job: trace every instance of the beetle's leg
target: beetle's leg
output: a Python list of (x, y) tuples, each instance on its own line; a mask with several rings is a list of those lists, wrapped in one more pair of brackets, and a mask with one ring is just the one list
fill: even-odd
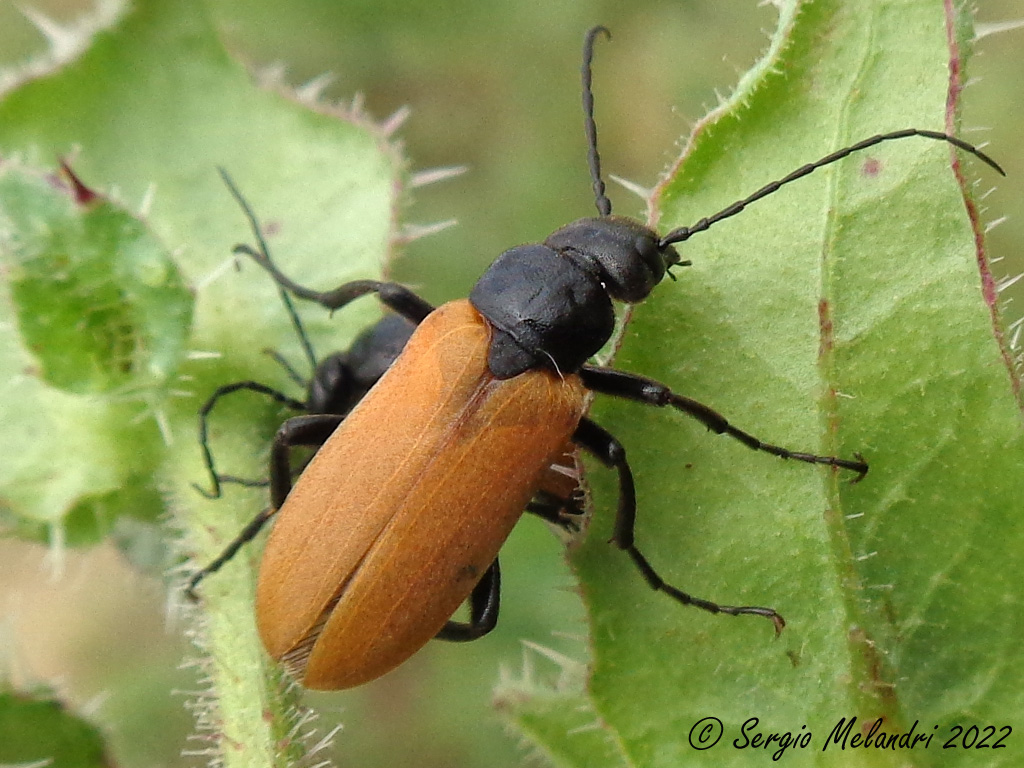
[(856, 460), (851, 460), (790, 450), (779, 446), (763, 442), (752, 435), (733, 426), (719, 413), (695, 400), (674, 393), (665, 385), (653, 380), (633, 374), (606, 368), (583, 366), (580, 372), (583, 383), (591, 390), (659, 407), (670, 406), (690, 416), (705, 425), (709, 430), (735, 438), (752, 449), (769, 453), (778, 457), (816, 464), (823, 464), (851, 470), (858, 474), (853, 483), (860, 480), (868, 473), (868, 465), (859, 454), (854, 454)]
[(734, 615), (749, 614), (763, 616), (772, 620), (778, 634), (785, 625), (784, 620), (774, 609), (754, 606), (726, 606), (692, 596), (668, 584), (661, 578), (634, 544), (634, 531), (636, 512), (635, 488), (632, 473), (627, 462), (624, 448), (615, 437), (594, 422), (583, 418), (572, 438), (575, 443), (592, 454), (606, 466), (617, 470), (619, 478), (619, 500), (613, 535), (611, 542), (627, 552), (645, 580), (652, 589), (663, 592), (684, 605), (692, 605), (710, 612)]
[(470, 597), (470, 623), (450, 621), (437, 633), (436, 639), (455, 642), (465, 642), (479, 639), (495, 628), (498, 619), (500, 600), (500, 567), (496, 558), (473, 590)]
[(254, 381), (243, 381), (219, 387), (210, 397), (199, 411), (199, 440), (205, 464), (211, 480), (212, 491), (208, 491), (196, 484), (192, 485), (199, 493), (208, 498), (220, 498), (222, 483), (232, 483), (250, 486), (266, 485), (266, 482), (249, 480), (227, 475), (217, 475), (213, 455), (209, 445), (208, 434), (208, 418), (216, 403), (223, 397), (236, 391), (247, 390), (266, 395), (275, 401), (295, 410), (306, 410), (304, 404), (274, 389)]
[(344, 419), (344, 415), (330, 414), (315, 414), (289, 418), (279, 429), (271, 446), (270, 475), (271, 507), (276, 510), (283, 504), (292, 487), (292, 481), (290, 452), (293, 447), (301, 446), (318, 448), (323, 445)]
[(435, 309), (431, 304), (406, 287), (397, 283), (372, 280), (357, 280), (346, 283), (330, 291), (319, 292), (300, 286), (282, 273), (271, 260), (268, 254), (242, 244), (234, 247), (234, 253), (248, 255), (264, 268), (281, 287), (286, 289), (299, 298), (317, 303), (333, 311), (341, 308), (356, 299), (370, 293), (376, 293), (380, 302), (417, 325)]
[(220, 555), (208, 565), (193, 574), (186, 588), (186, 594), (189, 599), (196, 600), (195, 588), (206, 576), (218, 570), (234, 556), (242, 546), (253, 539), (277, 511), (290, 491), (292, 484), (290, 465), (290, 449), (297, 446), (320, 447), (345, 417), (339, 415), (325, 414), (300, 416), (287, 420), (277, 432), (271, 450), (271, 463), (269, 484), (271, 488), (271, 506), (260, 513), (231, 541)]
[[(376, 292), (382, 303), (418, 325), (435, 308), (410, 290), (398, 284), (371, 280), (360, 280), (347, 283), (332, 291), (318, 292), (296, 284), (281, 272), (273, 262), (254, 211), (225, 170), (221, 168), (219, 172), (249, 221), (258, 249), (244, 244), (235, 246), (234, 253), (248, 255), (268, 271), (280, 288), (288, 290), (296, 297), (316, 302), (332, 310), (339, 309), (355, 299), (370, 292)], [(312, 368), (316, 368), (315, 356), (296, 312), (287, 296), (282, 292), (282, 298), (304, 347)]]
[[(217, 168), (220, 175), (246, 217), (261, 254), (269, 261), (269, 249), (263, 234), (263, 230), (253, 209), (224, 168)], [(312, 371), (316, 371), (317, 365), (316, 355), (306, 332), (290, 298), (279, 283), (278, 287), (280, 296), (301, 344)], [(305, 386), (294, 372), (291, 366), (278, 357), (279, 360), (292, 375), (293, 379), (299, 382), (301, 386)], [(236, 270), (238, 266), (236, 261)]]
[(579, 531), (579, 525), (577, 521), (584, 514), (576, 498), (562, 498), (541, 489), (526, 506), (525, 511), (561, 528), (570, 533), (575, 533)]
[(525, 508), (525, 512), (535, 515), (554, 525), (558, 526), (569, 533), (577, 533), (580, 529), (579, 522), (583, 515), (584, 494), (580, 487), (576, 449), (570, 445), (564, 447), (553, 463), (542, 473), (538, 487), (532, 499)]
[(246, 526), (225, 548), (221, 554), (206, 566), (195, 572), (189, 580), (185, 592), (187, 599), (194, 601), (199, 600), (195, 590), (199, 583), (209, 575), (216, 572), (236, 555), (240, 548), (253, 539), (277, 511), (271, 508), (266, 508), (250, 521)]

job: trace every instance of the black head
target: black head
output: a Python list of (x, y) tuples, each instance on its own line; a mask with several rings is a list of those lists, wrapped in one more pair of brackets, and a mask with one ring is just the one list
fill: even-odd
[(681, 260), (676, 250), (652, 229), (633, 219), (612, 215), (611, 202), (605, 193), (605, 185), (601, 175), (601, 162), (598, 150), (592, 86), (592, 64), (595, 42), (599, 35), (611, 36), (606, 27), (596, 26), (587, 32), (584, 43), (582, 70), (582, 102), (585, 120), (584, 125), (588, 151), (588, 164), (599, 217), (580, 219), (556, 231), (545, 241), (545, 245), (574, 260), (599, 279), (610, 297), (628, 303), (636, 303), (646, 298), (654, 287), (670, 272), (672, 266), (690, 264)]
[(557, 230), (541, 244), (517, 246), (501, 255), (475, 284), (469, 299), (494, 329), (488, 363), (493, 375), (507, 379), (533, 367), (552, 367), (563, 374), (575, 372), (607, 343), (614, 329), (615, 321), (612, 299), (634, 304), (646, 298), (673, 266), (684, 264), (672, 244), (662, 245), (656, 232), (633, 219), (611, 216), (581, 219)]
[(557, 230), (545, 240), (544, 244), (578, 263), (598, 278), (613, 299), (629, 303), (641, 302), (664, 277), (671, 267), (682, 264), (678, 253), (672, 245), (661, 245), (659, 234), (634, 219), (610, 215), (580, 219)]

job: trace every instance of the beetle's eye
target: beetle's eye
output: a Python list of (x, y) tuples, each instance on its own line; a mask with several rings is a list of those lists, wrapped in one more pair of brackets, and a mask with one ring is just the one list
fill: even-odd
[(643, 257), (645, 261), (649, 260), (657, 251), (657, 244), (651, 239), (645, 236), (639, 236), (635, 242), (635, 250)]
[(665, 259), (659, 250), (656, 241), (651, 238), (645, 236), (641, 236), (636, 239), (634, 246), (636, 252), (650, 275), (655, 279), (655, 283), (661, 280), (664, 273), (666, 265)]

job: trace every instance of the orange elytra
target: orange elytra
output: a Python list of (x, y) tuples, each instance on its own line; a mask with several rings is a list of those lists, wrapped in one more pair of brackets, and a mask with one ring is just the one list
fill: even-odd
[[(317, 452), (285, 500), (263, 554), (257, 591), (257, 617), (260, 634), (271, 657), (282, 659), (306, 687), (334, 689), (358, 685), (389, 671), (438, 634), (485, 574), (537, 488), (545, 471), (561, 454), (584, 412), (584, 387), (577, 376), (562, 379), (547, 371), (533, 371), (501, 381), (486, 369), (491, 328), (467, 301), (458, 301), (441, 307), (422, 322), (399, 359)], [(362, 438), (369, 433), (381, 436), (371, 447)]]

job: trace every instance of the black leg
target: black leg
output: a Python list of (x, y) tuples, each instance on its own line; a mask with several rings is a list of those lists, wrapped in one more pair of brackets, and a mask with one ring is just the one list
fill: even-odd
[(285, 290), (300, 298), (318, 303), (333, 311), (368, 293), (375, 292), (384, 304), (416, 325), (434, 310), (433, 306), (405, 287), (395, 283), (367, 280), (351, 281), (331, 291), (318, 292), (296, 284), (279, 270), (273, 262), (254, 211), (245, 199), (225, 170), (221, 168), (219, 171), (229, 190), (245, 213), (257, 243), (257, 249), (242, 243), (234, 248), (235, 253), (249, 256), (264, 268), (272, 277), (282, 291), (281, 295), (287, 311), (303, 345), (312, 368), (316, 369), (316, 359), (306, 334)]
[(470, 596), (470, 623), (450, 621), (437, 633), (436, 639), (454, 642), (466, 642), (479, 639), (494, 629), (498, 619), (500, 599), (500, 572), (498, 560), (496, 558), (476, 586)]
[(203, 405), (199, 413), (199, 441), (207, 470), (211, 480), (212, 491), (207, 491), (196, 484), (192, 485), (199, 493), (208, 498), (219, 498), (221, 494), (221, 484), (227, 482), (250, 486), (263, 485), (262, 481), (252, 481), (230, 476), (217, 475), (214, 460), (208, 439), (208, 417), (217, 402), (223, 397), (236, 391), (247, 390), (268, 396), (277, 402), (290, 408), (301, 411), (305, 410), (304, 404), (274, 389), (254, 381), (243, 381), (219, 387)]
[(578, 499), (572, 498), (563, 499), (544, 491), (539, 491), (526, 507), (525, 512), (536, 516), (571, 533), (578, 533), (579, 525), (577, 521), (584, 514)]
[(711, 431), (733, 437), (752, 449), (765, 452), (786, 459), (791, 459), (814, 464), (823, 464), (851, 470), (858, 474), (853, 483), (860, 480), (868, 473), (868, 465), (860, 454), (854, 454), (856, 461), (795, 451), (763, 442), (757, 438), (733, 426), (721, 415), (712, 409), (694, 400), (674, 393), (665, 385), (647, 378), (613, 369), (584, 366), (579, 373), (584, 383), (591, 390), (659, 407), (670, 406), (694, 418), (706, 426)]
[(417, 325), (434, 310), (433, 305), (421, 298), (408, 288), (396, 283), (371, 280), (357, 280), (346, 283), (333, 290), (322, 292), (314, 291), (299, 285), (283, 274), (270, 259), (268, 255), (243, 244), (235, 247), (235, 253), (247, 255), (263, 267), (281, 287), (286, 289), (299, 298), (315, 302), (333, 311), (341, 308), (356, 299), (370, 293), (375, 293), (383, 304)]
[(285, 422), (276, 434), (271, 451), (271, 506), (260, 513), (231, 541), (220, 555), (208, 565), (193, 574), (187, 585), (186, 594), (189, 599), (196, 600), (195, 588), (206, 576), (218, 570), (236, 555), (239, 549), (254, 538), (277, 511), (292, 488), (290, 465), (290, 448), (300, 446), (320, 447), (343, 420), (344, 416), (327, 414), (295, 417)]
[(262, 529), (265, 524), (272, 518), (276, 511), (268, 507), (258, 514), (225, 548), (221, 554), (205, 567), (195, 572), (190, 579), (185, 591), (187, 598), (192, 601), (197, 601), (198, 597), (195, 590), (199, 583), (209, 575), (217, 571), (235, 556), (242, 546), (251, 541)]
[(710, 612), (732, 615), (755, 615), (767, 617), (774, 623), (777, 635), (783, 628), (786, 622), (774, 609), (754, 606), (726, 606), (692, 596), (668, 584), (661, 578), (634, 544), (634, 530), (636, 514), (636, 501), (633, 477), (626, 459), (625, 449), (610, 433), (588, 419), (582, 419), (573, 437), (575, 443), (592, 454), (606, 466), (617, 470), (619, 477), (619, 499), (612, 543), (627, 552), (645, 580), (652, 589), (663, 592), (684, 605), (692, 605)]
[[(263, 234), (263, 230), (254, 211), (224, 168), (218, 168), (220, 175), (246, 217), (253, 235), (260, 251), (269, 260), (269, 249)], [(316, 356), (300, 319), (289, 297), (283, 287), (278, 285), (279, 294), (302, 346), (311, 370), (315, 370), (317, 366)], [(296, 374), (293, 379), (299, 380), (300, 386), (305, 386)], [(283, 363), (287, 369), (292, 370), (287, 363)], [(236, 270), (238, 265), (236, 261)]]
[(279, 428), (271, 447), (270, 472), (271, 506), (276, 510), (283, 504), (292, 487), (290, 452), (292, 448), (301, 446), (320, 448), (344, 419), (344, 415), (330, 414), (315, 414), (296, 417), (289, 419)]

